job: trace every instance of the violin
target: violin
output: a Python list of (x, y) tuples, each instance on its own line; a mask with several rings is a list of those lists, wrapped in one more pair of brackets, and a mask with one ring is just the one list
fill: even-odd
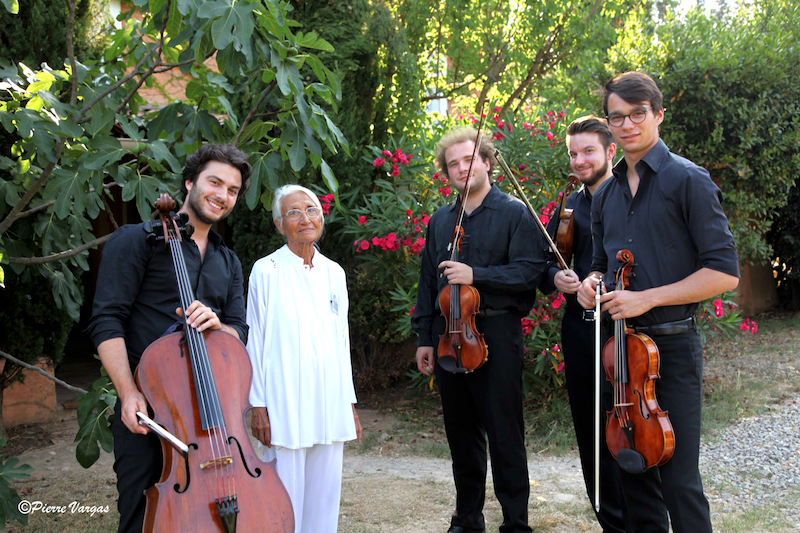
[[(675, 445), (675, 436), (668, 414), (659, 407), (655, 394), (655, 380), (659, 378), (660, 356), (657, 346), (650, 337), (628, 328), (624, 319), (615, 320), (615, 336), (606, 343), (603, 352), (603, 362), (608, 380), (613, 383), (614, 406), (607, 414), (606, 429), (606, 444), (622, 469), (630, 473), (641, 473), (652, 467), (663, 465), (671, 459)], [(633, 266), (633, 255), (628, 249), (617, 252), (616, 260), (622, 265), (617, 272), (616, 279), (617, 283), (616, 290), (624, 290), (628, 285), (628, 279)]]
[[(153, 412), (154, 422), (141, 412), (139, 419), (162, 437), (163, 468), (159, 483), (145, 491), (146, 507), (143, 531), (225, 533), (262, 531), (280, 533), (294, 533), (294, 518), (290, 498), (276, 471), (275, 460), (265, 463), (255, 453), (245, 423), (245, 413), (250, 407), (248, 399), (252, 377), (252, 370), (247, 352), (241, 341), (229, 333), (209, 330), (201, 333), (185, 324), (184, 332), (171, 333), (153, 342), (144, 352), (136, 372), (136, 382)], [(155, 205), (160, 211), (160, 233), (172, 255), (183, 311), (195, 300), (181, 249), (181, 232), (188, 218), (171, 212), (176, 203), (163, 193)]]
[[(467, 373), (477, 370), (488, 360), (488, 351), (483, 334), (478, 332), (475, 319), (480, 310), (480, 294), (473, 285), (448, 284), (440, 291), (438, 299), (441, 312), (446, 321), (445, 333), (440, 336), (437, 352), (438, 362), (444, 370), (455, 373)], [(459, 213), (456, 219), (451, 240), (448, 246), (451, 261), (457, 262), (464, 236), (462, 223), (465, 212), (470, 189), (469, 184), (475, 160), (479, 152), (483, 118), (478, 127), (472, 156), (463, 193), (461, 197)], [(478, 114), (483, 117), (484, 100), (481, 104)]]
[[(448, 284), (441, 291), (438, 298), (441, 310), (446, 319), (446, 326), (445, 333), (440, 336), (438, 348), (438, 360), (443, 369), (456, 373), (468, 373), (478, 369), (488, 360), (488, 348), (484, 340), (484, 335), (478, 332), (475, 320), (480, 308), (480, 295), (476, 288), (471, 285)], [(451, 257), (451, 261), (457, 261), (464, 235), (463, 228), (459, 226)]]
[(556, 234), (556, 241), (557, 247), (563, 258), (566, 264), (570, 264), (572, 259), (572, 252), (574, 236), (574, 226), (573, 209), (566, 208), (566, 201), (568, 197), (580, 183), (580, 179), (578, 175), (574, 173), (570, 173), (567, 177), (568, 182), (562, 195), (559, 204), (559, 221)]

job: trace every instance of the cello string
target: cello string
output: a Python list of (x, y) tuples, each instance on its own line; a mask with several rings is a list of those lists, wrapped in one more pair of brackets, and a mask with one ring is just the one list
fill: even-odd
[[(209, 395), (206, 372), (199, 358), (200, 347), (205, 345), (204, 338), (196, 329), (188, 326), (185, 329), (185, 334), (189, 347), (189, 351), (192, 367), (196, 372), (196, 389), (198, 396), (198, 408), (202, 409), (207, 424), (211, 423), (211, 415), (207, 399)], [(185, 320), (186, 310), (194, 299), (182, 250), (180, 237), (175, 235), (173, 228), (171, 226), (170, 231), (172, 238), (170, 242), (182, 306), (183, 306)], [(219, 442), (216, 432), (206, 429), (215, 465), (215, 476), (217, 480), (218, 497), (225, 485), (219, 477), (216, 459), (221, 457)], [(213, 429), (214, 423), (209, 426)]]

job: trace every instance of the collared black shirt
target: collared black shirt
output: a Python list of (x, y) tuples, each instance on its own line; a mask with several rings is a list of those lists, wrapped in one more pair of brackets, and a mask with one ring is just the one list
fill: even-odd
[[(615, 258), (620, 249), (629, 249), (635, 259), (629, 289), (639, 291), (679, 282), (703, 267), (739, 277), (738, 257), (725, 214), (721, 207), (722, 193), (712, 181), (707, 171), (686, 159), (671, 153), (661, 139), (636, 166), (640, 181), (636, 196), (632, 198), (627, 179), (627, 163), (623, 158), (613, 169), (614, 176), (605, 182), (596, 192), (592, 208), (593, 257), (591, 271), (604, 272), (604, 280), (610, 288), (615, 286), (615, 273), (620, 265)], [(630, 321), (633, 325), (648, 325), (685, 319), (693, 315), (699, 305), (693, 304), (658, 307)]]
[[(470, 265), (473, 270), (473, 285), (480, 293), (482, 309), (505, 310), (522, 317), (527, 315), (535, 302), (537, 287), (546, 267), (544, 253), (543, 238), (530, 213), (522, 202), (500, 191), (495, 184), (480, 206), (464, 218), (462, 224), (465, 235), (458, 261)], [(422, 258), (417, 303), (412, 318), (412, 327), (419, 335), (418, 346), (433, 346), (431, 328), (434, 318), (439, 315), (438, 294), (448, 283), (438, 267), (440, 262), (451, 259), (447, 249), (459, 210), (457, 200), (436, 211), (429, 221), (426, 244)]]
[[(147, 243), (147, 233), (141, 224), (123, 226), (116, 230), (104, 247), (93, 305), (93, 314), (87, 329), (96, 347), (105, 340), (121, 337), (125, 340), (132, 371), (136, 367), (144, 350), (179, 320), (174, 310), (181, 306), (171, 254), (162, 241), (151, 245)], [(214, 310), (221, 322), (235, 329), (244, 344), (247, 333), (241, 264), (237, 256), (224, 245), (220, 236), (211, 230), (205, 255), (202, 259), (198, 247), (192, 239), (184, 238), (181, 245), (189, 278), (196, 299)]]
[[(582, 281), (591, 271), (592, 255), (591, 215), (592, 194), (584, 187), (569, 196), (566, 201), (566, 209), (573, 209), (573, 225), (572, 268)], [(547, 272), (542, 281), (539, 289), (545, 294), (549, 294), (556, 290), (554, 277), (561, 269), (557, 261), (548, 246), (547, 250), (548, 264)], [(547, 228), (554, 242), (559, 223), (559, 214), (557, 210), (551, 216)], [(569, 309), (575, 312), (582, 312), (583, 308), (577, 303), (577, 294), (564, 294)]]

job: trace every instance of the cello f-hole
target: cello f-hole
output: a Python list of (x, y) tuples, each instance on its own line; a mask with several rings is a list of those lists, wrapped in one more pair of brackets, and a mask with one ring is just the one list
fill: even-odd
[(235, 442), (238, 448), (243, 465), (246, 471), (251, 477), (256, 478), (260, 477), (262, 471), (258, 468), (255, 468), (254, 473), (250, 469), (241, 446), (237, 438), (233, 436), (229, 436), (228, 441), (229, 446), (233, 442)]
[[(189, 453), (183, 455), (181, 453), (181, 457), (183, 457), (184, 461), (186, 476), (185, 486), (181, 489), (179, 483), (175, 483), (173, 488), (177, 494), (183, 494), (188, 488), (190, 484), (191, 478), (191, 472), (189, 466)], [(187, 447), (194, 450), (198, 450), (197, 444), (193, 443), (189, 443)]]

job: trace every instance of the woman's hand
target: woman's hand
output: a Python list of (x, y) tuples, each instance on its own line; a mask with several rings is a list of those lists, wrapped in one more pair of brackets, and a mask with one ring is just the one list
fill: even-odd
[(251, 428), (253, 436), (260, 442), (268, 447), (271, 447), (271, 433), (269, 416), (266, 407), (254, 407), (251, 411)]

